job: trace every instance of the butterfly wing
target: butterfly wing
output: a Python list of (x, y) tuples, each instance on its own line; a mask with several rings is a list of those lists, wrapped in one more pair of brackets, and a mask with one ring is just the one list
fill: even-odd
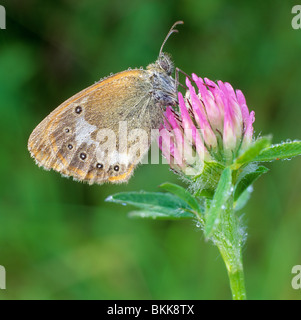
[[(78, 180), (101, 184), (105, 182), (119, 183), (127, 181), (132, 174), (135, 167), (140, 161), (149, 148), (150, 140), (150, 132), (152, 128), (158, 128), (163, 116), (160, 108), (155, 102), (150, 94), (152, 87), (147, 70), (132, 70), (119, 73), (97, 83), (78, 93), (63, 103), (45, 118), (35, 129), (29, 138), (28, 149), (39, 166), (43, 166), (47, 170), (53, 169), (66, 176), (71, 176)], [(144, 140), (138, 144), (140, 148), (135, 148), (137, 138)]]

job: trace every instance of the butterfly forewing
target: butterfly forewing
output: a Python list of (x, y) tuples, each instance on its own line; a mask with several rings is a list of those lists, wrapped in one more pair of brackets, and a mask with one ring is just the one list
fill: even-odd
[[(138, 69), (119, 73), (95, 84), (80, 92), (63, 103), (41, 122), (32, 133), (29, 140), (28, 148), (38, 164), (48, 170), (52, 168), (64, 175), (73, 177), (78, 180), (93, 183), (102, 183), (107, 181), (115, 183), (127, 181), (130, 177), (134, 168), (148, 149), (150, 142), (150, 131), (152, 127), (158, 127), (162, 119), (162, 111), (158, 105), (153, 103), (151, 94), (152, 84), (147, 71)], [(143, 144), (139, 144), (141, 149), (129, 152), (135, 141), (130, 135), (138, 129), (146, 132), (148, 140)], [(123, 142), (127, 141), (125, 146), (121, 146), (120, 134)]]

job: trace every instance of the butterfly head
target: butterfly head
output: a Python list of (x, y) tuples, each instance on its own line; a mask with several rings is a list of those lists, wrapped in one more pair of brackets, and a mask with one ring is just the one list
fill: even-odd
[(170, 55), (166, 53), (160, 53), (160, 54), (157, 60), (153, 63), (147, 66), (147, 69), (150, 70), (156, 70), (157, 72), (166, 74), (169, 76), (171, 76), (174, 71), (174, 64), (172, 60)]
[(174, 71), (174, 64), (172, 60), (170, 55), (166, 53), (161, 53), (157, 61), (156, 62), (160, 68), (164, 71), (170, 76)]

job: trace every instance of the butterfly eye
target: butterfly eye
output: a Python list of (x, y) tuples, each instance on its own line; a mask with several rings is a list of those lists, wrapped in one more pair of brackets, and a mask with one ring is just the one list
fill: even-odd
[(174, 69), (174, 65), (169, 55), (165, 53), (161, 53), (158, 60), (159, 62), (160, 67), (169, 75), (171, 75), (173, 73)]

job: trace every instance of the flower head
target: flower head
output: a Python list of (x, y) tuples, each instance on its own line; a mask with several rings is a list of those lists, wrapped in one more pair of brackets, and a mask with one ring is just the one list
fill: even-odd
[(245, 150), (252, 141), (253, 133), (253, 123), (255, 119), (255, 115), (254, 111), (249, 112), (244, 95), (239, 89), (235, 91), (229, 83), (220, 81), (214, 82), (206, 78), (203, 79), (192, 73), (193, 85), (187, 77), (186, 80), (186, 85), (188, 89), (184, 97), (179, 91), (178, 95), (179, 107), (179, 113), (168, 107), (166, 110), (164, 123), (160, 129), (159, 145), (163, 154), (168, 160), (171, 167), (178, 171), (183, 171), (187, 174), (197, 174), (201, 173), (204, 162), (218, 162), (224, 165), (231, 164), (241, 151)]

